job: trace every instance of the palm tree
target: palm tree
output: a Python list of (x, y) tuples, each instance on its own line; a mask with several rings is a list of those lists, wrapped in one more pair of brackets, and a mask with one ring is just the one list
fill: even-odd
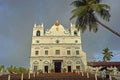
[(119, 33), (115, 31), (109, 27), (105, 25), (101, 22), (100, 22), (96, 16), (98, 16), (98, 15), (104, 20), (109, 21), (110, 17), (110, 13), (109, 12), (110, 8), (111, 7), (106, 4), (100, 4), (101, 0), (75, 0), (77, 1), (73, 1), (71, 4), (72, 6), (73, 4), (76, 8), (72, 10), (73, 15), (72, 16), (70, 19), (70, 20), (74, 18), (76, 18), (76, 27), (77, 29), (82, 31), (83, 33), (87, 28), (88, 27), (89, 27), (89, 31), (93, 30), (93, 32), (97, 32), (98, 30), (98, 24), (99, 24), (103, 27), (110, 31), (116, 35), (120, 37), (120, 33)]
[(110, 52), (108, 48), (104, 48), (106, 49), (103, 49), (103, 54), (102, 52), (103, 56), (103, 61), (110, 61), (112, 58), (113, 57), (112, 52)]

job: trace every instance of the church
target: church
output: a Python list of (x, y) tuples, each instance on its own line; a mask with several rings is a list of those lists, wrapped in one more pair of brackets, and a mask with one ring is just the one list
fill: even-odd
[(77, 71), (85, 71), (87, 67), (86, 54), (83, 50), (82, 52), (82, 45), (80, 31), (78, 31), (75, 27), (75, 25), (71, 24), (69, 29), (65, 29), (62, 24), (60, 24), (57, 20), (50, 29), (45, 30), (43, 24), (39, 25), (34, 24), (32, 38), (31, 48), (30, 61), (30, 72), (35, 72), (39, 70), (43, 70), (41, 71), (48, 73), (52, 70), (54, 70), (56, 72), (63, 72), (63, 69), (66, 69), (66, 72), (73, 72), (74, 70)]

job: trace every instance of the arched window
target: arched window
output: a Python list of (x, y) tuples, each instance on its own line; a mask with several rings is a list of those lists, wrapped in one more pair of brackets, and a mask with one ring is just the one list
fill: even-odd
[(38, 55), (39, 53), (39, 51), (35, 51), (35, 55)]
[(40, 31), (39, 30), (36, 32), (36, 36), (40, 36)]
[(36, 72), (37, 72), (39, 63), (38, 61), (34, 61), (33, 64), (33, 71)]
[(77, 35), (77, 31), (75, 29), (74, 34), (76, 37)]

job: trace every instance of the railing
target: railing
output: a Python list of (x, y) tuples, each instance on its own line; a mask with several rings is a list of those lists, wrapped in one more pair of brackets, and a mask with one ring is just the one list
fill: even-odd
[[(102, 78), (101, 78), (97, 75), (84, 72), (80, 72), (78, 73), (51, 73), (37, 74), (29, 74), (31, 73), (25, 74), (12, 74), (4, 75), (0, 76), (0, 80), (102, 80)], [(111, 80), (108, 78), (104, 78), (104, 80)], [(113, 78), (112, 78), (112, 80), (118, 80)]]

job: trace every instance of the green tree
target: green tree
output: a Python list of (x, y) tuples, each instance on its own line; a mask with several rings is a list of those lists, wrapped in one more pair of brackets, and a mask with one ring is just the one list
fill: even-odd
[(4, 65), (1, 65), (0, 67), (0, 71), (3, 70), (4, 70)]
[(110, 31), (116, 35), (120, 37), (120, 33), (117, 32), (112, 29), (104, 24), (98, 20), (97, 16), (99, 16), (104, 20), (109, 21), (110, 17), (110, 12), (109, 14), (110, 6), (106, 4), (100, 4), (101, 0), (76, 0), (74, 1), (70, 4), (75, 6), (75, 9), (72, 10), (72, 14), (73, 14), (71, 18), (70, 19), (70, 20), (74, 18), (76, 18), (76, 27), (77, 29), (82, 31), (83, 33), (87, 28), (88, 27), (89, 27), (89, 31), (97, 32), (98, 30), (98, 24), (99, 24), (103, 27)]
[(6, 69), (11, 73), (14, 72), (14, 66), (12, 64), (11, 66)]
[(111, 51), (107, 48), (103, 49), (103, 54), (102, 52), (103, 56), (103, 61), (107, 61), (106, 62), (111, 60), (113, 56)]
[(19, 67), (18, 70), (19, 68), (19, 73), (28, 73), (29, 71), (29, 70), (23, 67)]
[(29, 70), (23, 67), (16, 67), (12, 65), (11, 66), (7, 68), (10, 73), (28, 73)]

